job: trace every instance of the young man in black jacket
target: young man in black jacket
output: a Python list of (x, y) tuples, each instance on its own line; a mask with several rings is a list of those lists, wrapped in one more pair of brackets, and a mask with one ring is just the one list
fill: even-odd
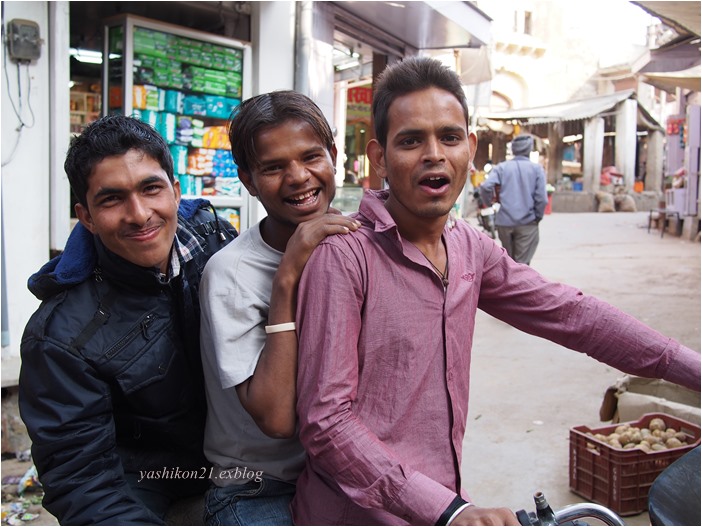
[(62, 253), (29, 279), (29, 289), (43, 302), (28, 323), (21, 344), (20, 411), (32, 441), (32, 456), (45, 492), (44, 505), (63, 524), (161, 524), (172, 501), (205, 492), (209, 470), (202, 447), (206, 408), (199, 345), (199, 285), (201, 273), (210, 256), (238, 235), (228, 222), (219, 219), (205, 200), (182, 200), (168, 145), (151, 127), (131, 117), (109, 116), (90, 124), (71, 144), (64, 167), (78, 201), (75, 208), (79, 220)]

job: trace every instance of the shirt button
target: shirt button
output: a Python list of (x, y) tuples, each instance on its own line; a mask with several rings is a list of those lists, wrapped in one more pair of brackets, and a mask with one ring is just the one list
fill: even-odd
[(165, 365), (162, 362), (160, 365), (159, 363), (158, 370), (159, 374), (161, 374), (165, 373), (166, 369)]

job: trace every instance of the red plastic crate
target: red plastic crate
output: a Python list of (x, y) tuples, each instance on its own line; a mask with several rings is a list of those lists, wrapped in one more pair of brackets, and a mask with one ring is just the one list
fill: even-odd
[[(615, 424), (593, 430), (585, 426), (577, 426), (570, 429), (570, 456), (569, 469), (570, 490), (591, 501), (607, 507), (623, 516), (639, 514), (648, 510), (648, 494), (651, 484), (664, 469), (700, 443), (700, 427), (696, 425), (666, 414), (650, 413), (643, 416), (637, 421)], [(651, 419), (659, 416), (665, 421), (668, 427), (684, 432), (689, 438), (685, 446), (664, 450), (648, 452), (637, 449), (622, 449), (613, 447), (592, 437), (587, 433), (608, 435), (624, 424), (641, 428), (647, 427)]]

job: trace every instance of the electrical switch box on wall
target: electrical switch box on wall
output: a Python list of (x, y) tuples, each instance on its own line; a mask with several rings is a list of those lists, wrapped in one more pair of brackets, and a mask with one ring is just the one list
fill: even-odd
[(39, 25), (33, 21), (21, 19), (14, 19), (9, 21), (7, 28), (7, 44), (11, 60), (19, 62), (30, 62), (40, 57), (40, 49), (42, 41), (40, 37)]

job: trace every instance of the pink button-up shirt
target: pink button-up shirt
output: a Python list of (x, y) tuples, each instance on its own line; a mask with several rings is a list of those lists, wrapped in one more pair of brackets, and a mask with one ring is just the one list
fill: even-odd
[(494, 241), (461, 221), (443, 231), (450, 266), (447, 289), (418, 248), (401, 238), (394, 222), (384, 206), (386, 190), (365, 193), (358, 216), (363, 226), (355, 233), (327, 238), (314, 252), (305, 269), (299, 288), (298, 319), (299, 346), (298, 407), (301, 440), (309, 456), (299, 480), (293, 506), (295, 524), (356, 525), (387, 524), (434, 524), (461, 489), (460, 474), (462, 446), (467, 420), (472, 337), (478, 308), (526, 332), (544, 337), (635, 375), (664, 378), (700, 390), (700, 355), (660, 334), (613, 307), (568, 286), (550, 282), (528, 266), (515, 263)]

